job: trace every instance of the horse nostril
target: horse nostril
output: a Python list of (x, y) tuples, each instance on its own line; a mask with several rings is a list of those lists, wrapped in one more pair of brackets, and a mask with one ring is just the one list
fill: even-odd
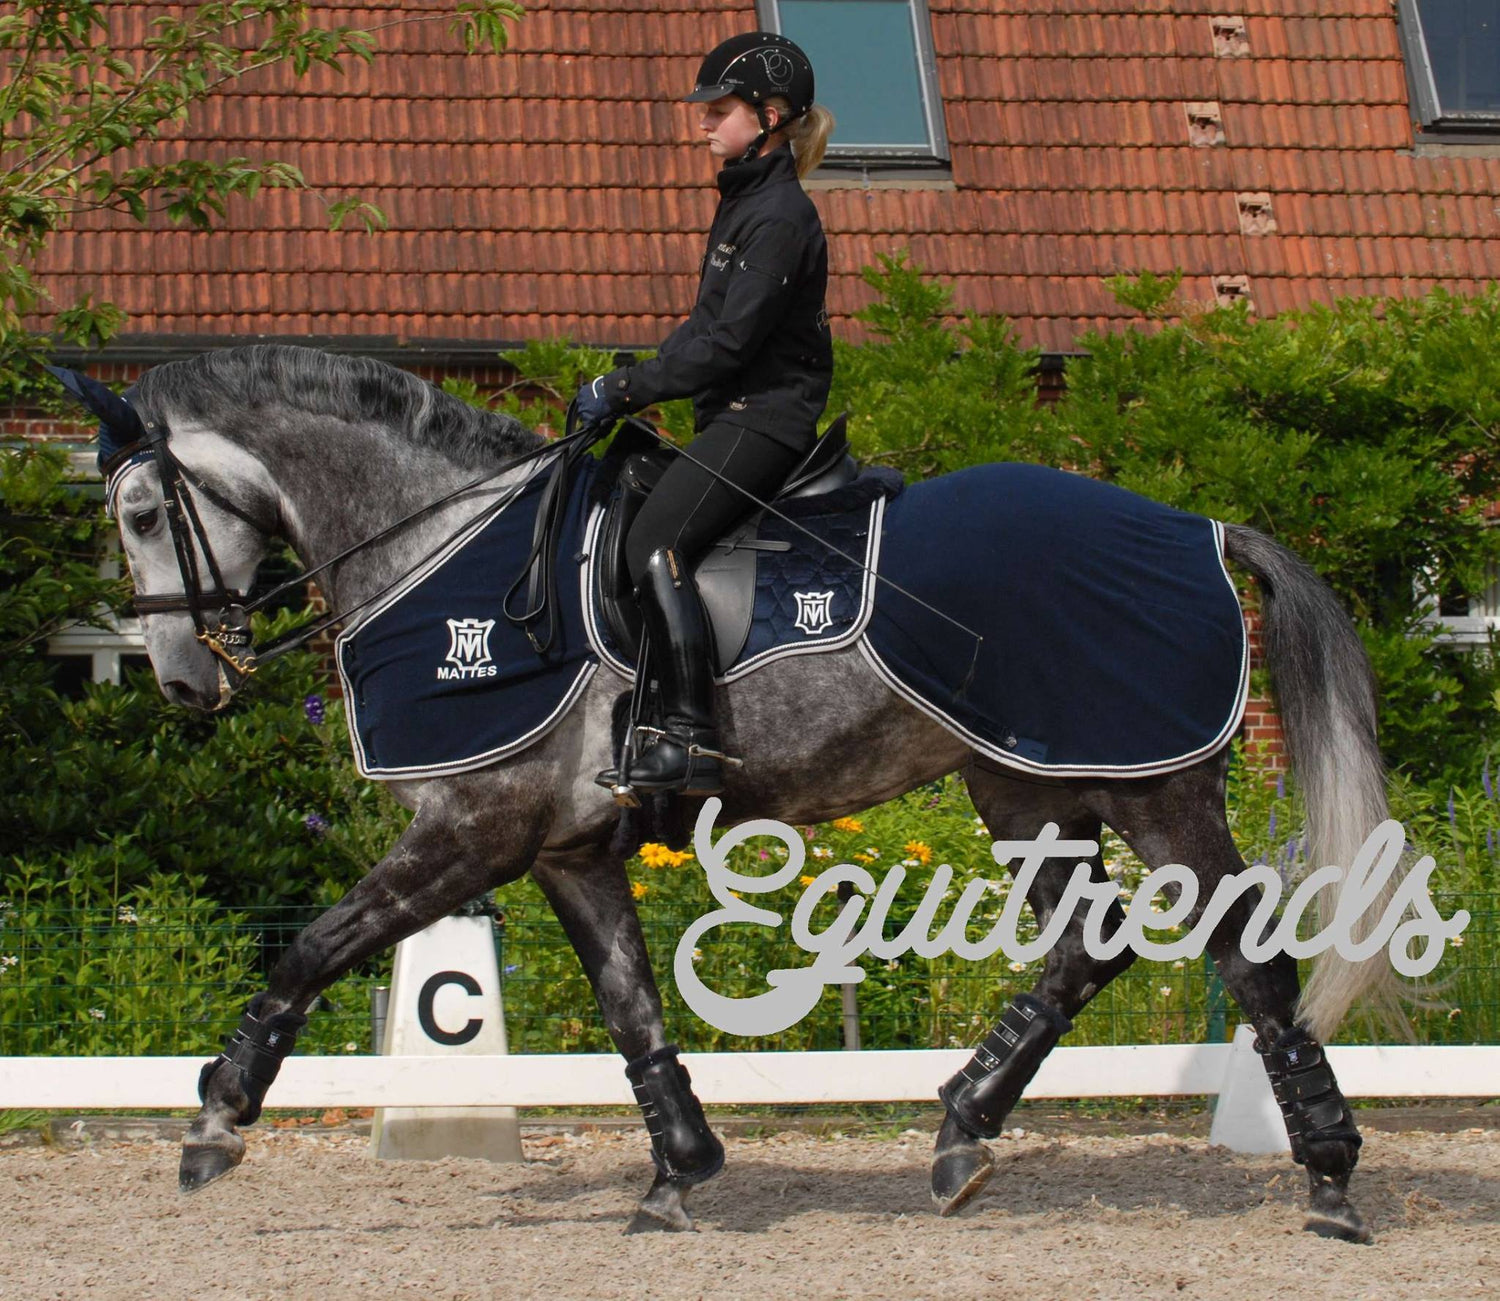
[(217, 692), (211, 695), (185, 681), (178, 679), (171, 679), (161, 683), (161, 689), (164, 696), (170, 703), (199, 711), (212, 711), (218, 709), (221, 703)]

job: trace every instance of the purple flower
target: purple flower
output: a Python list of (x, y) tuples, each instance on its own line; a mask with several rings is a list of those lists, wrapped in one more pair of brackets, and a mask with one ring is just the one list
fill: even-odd
[(507, 964), (503, 969), (503, 973), (507, 975), (514, 973), (520, 969), (520, 964)]
[(1278, 772), (1276, 780), (1276, 795), (1277, 799), (1285, 799), (1285, 780), (1283, 774)]
[(313, 813), (306, 816), (303, 821), (306, 829), (316, 837), (320, 837), (328, 831), (330, 823), (318, 814)]
[(1457, 825), (1454, 793), (1451, 787), (1447, 801), (1447, 810), (1450, 824), (1454, 831), (1457, 832)]
[(1487, 754), (1482, 771), (1482, 787), (1487, 798), (1494, 800), (1495, 796), (1490, 774), (1490, 762), (1489, 757)]
[(309, 721), (316, 725), (321, 725), (325, 720), (325, 706), (323, 698), (317, 694), (309, 694), (304, 701), (304, 711)]

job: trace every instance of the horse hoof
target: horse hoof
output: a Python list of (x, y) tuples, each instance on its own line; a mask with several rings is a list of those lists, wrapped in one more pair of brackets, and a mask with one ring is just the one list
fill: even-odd
[(1321, 1237), (1368, 1245), (1372, 1240), (1371, 1231), (1353, 1207), (1345, 1203), (1340, 1207), (1316, 1208), (1311, 1211), (1304, 1225), (1304, 1229)]
[(1348, 1201), (1342, 1188), (1331, 1180), (1314, 1180), (1310, 1193), (1309, 1215), (1304, 1225), (1305, 1230), (1326, 1238), (1358, 1243), (1370, 1243), (1372, 1235), (1362, 1218)]
[(196, 1191), (227, 1173), (241, 1163), (244, 1151), (243, 1141), (239, 1141), (238, 1152), (222, 1146), (196, 1145), (183, 1147), (179, 1171), (179, 1187), (181, 1192), (188, 1193)]
[(961, 1209), (988, 1181), (994, 1170), (994, 1159), (988, 1147), (978, 1141), (948, 1148), (935, 1154), (931, 1174), (931, 1190), (934, 1203), (941, 1216), (951, 1216)]
[(653, 1232), (696, 1232), (696, 1225), (684, 1209), (679, 1208), (674, 1216), (662, 1217), (656, 1211), (642, 1206), (635, 1213), (624, 1232), (627, 1236)]
[(654, 1232), (693, 1232), (696, 1227), (684, 1204), (687, 1188), (659, 1174), (625, 1230), (626, 1235)]

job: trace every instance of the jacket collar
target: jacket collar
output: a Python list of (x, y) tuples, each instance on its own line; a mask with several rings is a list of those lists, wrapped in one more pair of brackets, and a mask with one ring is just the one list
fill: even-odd
[(726, 166), (718, 174), (717, 181), (722, 197), (735, 197), (766, 185), (797, 179), (794, 155), (789, 145), (781, 145), (768, 153), (742, 164)]

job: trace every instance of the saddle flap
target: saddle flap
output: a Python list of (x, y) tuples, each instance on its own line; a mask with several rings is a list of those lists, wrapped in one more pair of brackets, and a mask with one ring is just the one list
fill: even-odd
[(759, 528), (759, 515), (715, 545), (697, 566), (694, 576), (708, 614), (713, 632), (718, 673), (722, 675), (736, 662), (749, 634), (754, 609), (757, 550), (752, 546)]

